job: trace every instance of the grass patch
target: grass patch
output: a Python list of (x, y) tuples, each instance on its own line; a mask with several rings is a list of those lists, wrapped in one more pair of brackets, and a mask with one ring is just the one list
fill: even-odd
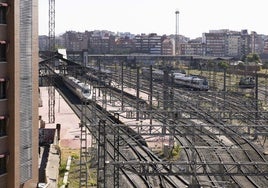
[(69, 187), (75, 188), (79, 188), (79, 169), (80, 169), (79, 165), (75, 165), (80, 163), (76, 163), (76, 160), (80, 161), (79, 157), (80, 151), (79, 149), (75, 150), (71, 149), (61, 148), (61, 156), (59, 172), (59, 186), (63, 185), (63, 178), (66, 171), (66, 166), (68, 157), (71, 156), (72, 158), (71, 166), (68, 177)]
[[(79, 188), (80, 178), (80, 165), (79, 167), (80, 161), (80, 150), (78, 149), (74, 150), (74, 149), (61, 148), (61, 158), (59, 172), (59, 182), (58, 186), (59, 188), (62, 184), (63, 186), (63, 180), (64, 174), (66, 171), (66, 166), (68, 157), (71, 156), (72, 158), (72, 160), (69, 172), (68, 181), (69, 182), (68, 187), (75, 188)], [(88, 186), (96, 186), (97, 182), (97, 173), (96, 169), (92, 168), (94, 169), (89, 169), (88, 180)], [(90, 164), (87, 165), (90, 166)]]

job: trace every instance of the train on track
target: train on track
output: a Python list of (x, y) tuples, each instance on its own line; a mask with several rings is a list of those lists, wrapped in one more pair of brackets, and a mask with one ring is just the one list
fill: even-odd
[[(66, 76), (61, 78), (63, 78), (63, 80), (64, 84), (77, 96), (82, 100), (92, 100), (92, 93), (93, 95), (92, 89), (91, 89), (89, 84), (82, 83), (81, 81), (71, 76)], [(143, 146), (148, 146), (145, 140), (141, 135), (137, 134), (137, 132), (127, 125), (122, 127), (126, 134), (131, 135), (131, 137), (136, 139), (138, 143), (139, 143)], [(108, 112), (106, 112), (107, 114), (106, 114), (114, 123), (119, 124), (124, 124), (118, 118)], [(100, 105), (96, 104), (96, 107), (104, 113), (105, 111)]]
[(209, 90), (209, 85), (207, 79), (205, 77), (201, 77), (194, 75), (188, 75), (181, 73), (174, 73), (174, 82), (179, 85), (185, 86), (196, 90), (207, 91)]
[[(196, 90), (208, 91), (209, 89), (209, 85), (207, 80), (205, 77), (201, 77), (197, 75), (188, 75), (184, 72), (175, 72), (171, 74), (168, 74), (168, 80), (170, 81), (173, 74), (174, 79), (174, 83), (178, 85)], [(163, 80), (164, 76), (164, 70), (154, 69), (152, 71), (152, 76), (153, 80), (158, 81), (159, 81)], [(142, 70), (142, 74), (145, 78), (149, 78), (150, 76), (150, 69), (146, 67), (143, 67)]]
[(89, 69), (91, 72), (107, 75), (110, 75), (114, 72), (108, 69), (104, 69), (103, 67), (91, 66), (86, 66), (88, 70)]
[(255, 86), (255, 81), (254, 77), (248, 76), (243, 76), (245, 77), (241, 77), (239, 82), (238, 84), (239, 88), (244, 89), (253, 89)]
[(64, 76), (63, 79), (64, 82), (67, 87), (77, 96), (82, 100), (92, 100), (92, 94), (93, 94), (89, 84), (81, 82), (81, 81), (71, 76)]

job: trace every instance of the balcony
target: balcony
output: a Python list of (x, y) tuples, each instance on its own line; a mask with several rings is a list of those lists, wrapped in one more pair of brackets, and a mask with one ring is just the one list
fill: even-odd
[(7, 3), (0, 2), (0, 41), (6, 41), (7, 39), (7, 23), (6, 16), (8, 5)]
[(1, 41), (3, 40), (0, 40), (0, 64), (2, 62), (6, 62), (7, 61), (6, 56), (6, 52), (7, 44), (5, 40)]
[(8, 101), (6, 98), (2, 99), (0, 97), (0, 112), (1, 114), (5, 114), (7, 112), (8, 104), (7, 105)]
[(3, 61), (2, 62), (0, 57), (0, 78), (6, 77), (7, 71), (7, 63)]
[(7, 159), (7, 155), (5, 154), (1, 154), (0, 152), (0, 176), (7, 173), (7, 169), (6, 167), (7, 161), (6, 163)]
[(0, 114), (6, 114), (7, 110), (7, 105), (8, 107), (7, 102), (7, 81), (2, 77), (0, 77)]
[(0, 22), (0, 40), (7, 40), (7, 24), (1, 24)]
[(0, 113), (0, 138), (3, 137), (7, 136), (7, 119), (5, 115), (1, 115)]

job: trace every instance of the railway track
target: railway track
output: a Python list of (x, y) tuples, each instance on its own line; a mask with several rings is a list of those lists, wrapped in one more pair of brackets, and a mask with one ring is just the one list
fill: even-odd
[[(246, 156), (248, 161), (250, 162), (254, 162), (258, 161), (263, 162), (267, 162), (263, 156), (256, 148), (252, 143), (248, 141), (244, 138), (245, 139), (243, 141), (247, 143), (248, 144), (248, 148), (242, 147), (241, 146), (240, 142), (233, 138), (233, 136), (231, 136), (231, 138), (235, 144), (242, 148), (241, 149), (241, 151), (244, 151), (244, 156)], [(257, 186), (258, 188), (257, 184), (254, 182), (263, 182), (263, 178), (262, 176), (261, 180), (256, 180), (257, 179), (259, 178), (254, 178), (255, 180), (252, 180), (252, 178), (247, 176), (245, 178), (250, 182), (253, 184), (250, 186)], [(250, 159), (250, 155), (248, 154), (247, 154), (246, 150), (250, 150), (251, 152), (252, 148), (255, 152), (254, 154), (252, 153), (251, 155), (259, 156), (262, 160), (256, 160), (257, 157), (253, 159)], [(232, 158), (234, 162), (238, 160), (239, 159), (235, 158), (233, 154), (229, 154), (231, 158)], [(211, 117), (210, 116), (209, 114), (204, 114), (206, 115), (201, 115), (201, 118), (205, 116), (205, 117), (209, 117), (212, 118), (213, 119), (215, 118)], [(202, 111), (203, 110), (197, 109), (191, 111)], [(242, 181), (234, 181), (238, 184)], [(264, 185), (265, 184), (268, 182), (264, 181)], [(263, 187), (262, 186), (262, 183), (260, 183), (261, 186), (258, 187)], [(216, 122), (210, 122), (213, 124)], [(230, 131), (235, 131), (231, 129), (230, 129)], [(267, 177), (264, 177), (264, 179), (267, 179)], [(223, 124), (223, 122), (219, 122), (222, 124)], [(242, 158), (242, 160), (240, 159), (242, 162), (243, 160)], [(238, 107), (238, 106), (239, 105), (235, 106)], [(244, 139), (243, 138), (239, 138), (242, 139)], [(224, 161), (219, 161), (222, 162)], [(175, 101), (177, 101), (176, 99)], [(234, 133), (232, 134), (234, 135)], [(228, 137), (230, 137), (229, 135)], [(215, 140), (214, 141), (215, 143)]]
[[(188, 110), (193, 112), (193, 111), (197, 112), (199, 118), (208, 121), (207, 123), (214, 124), (220, 124), (223, 122), (220, 122), (214, 121), (215, 118), (205, 112), (207, 111), (203, 109), (196, 109), (198, 108), (192, 109), (190, 105), (194, 105), (190, 103), (186, 104), (184, 100), (181, 99), (177, 101), (177, 103), (182, 103), (185, 105), (183, 110), (186, 111), (185, 109), (190, 109)], [(185, 91), (181, 92), (181, 91), (175, 94), (178, 94), (176, 95), (184, 96), (184, 98), (189, 98), (188, 103), (192, 98), (193, 100), (193, 96), (189, 96), (189, 93), (185, 93)], [(237, 158), (235, 158), (233, 154), (229, 154), (228, 152), (230, 151), (226, 151), (224, 152), (230, 156), (228, 158), (230, 161), (231, 159), (235, 162), (238, 161)], [(249, 159), (249, 155), (247, 153), (243, 153), (244, 159), (246, 159), (253, 162), (256, 159)], [(237, 145), (241, 146), (240, 142), (236, 139), (227, 137), (229, 138), (227, 139), (233, 139), (235, 140), (231, 140)], [(202, 153), (204, 153), (204, 151), (202, 152), (198, 152), (200, 151), (196, 150), (199, 156), (199, 160), (202, 160)], [(217, 157), (219, 161), (220, 162), (228, 159), (222, 158), (220, 156)], [(213, 177), (206, 176), (208, 177), (208, 179), (204, 181), (210, 181), (212, 182)], [(256, 180), (256, 178), (254, 177), (255, 180), (251, 182), (254, 187), (254, 182), (259, 181), (261, 182), (263, 180)], [(248, 182), (250, 182), (252, 178), (248, 178), (248, 176), (245, 176), (245, 180), (246, 178)], [(212, 143), (216, 141), (215, 139), (210, 138), (211, 140), (210, 142)], [(129, 102), (126, 103), (131, 103), (131, 100), (133, 104), (133, 99), (132, 99), (130, 100), (125, 100)], [(236, 184), (240, 186), (238, 182), (240, 182), (233, 179), (234, 182), (236, 182)], [(162, 96), (161, 91), (159, 91), (160, 97)], [(207, 143), (207, 146), (210, 146), (207, 141), (203, 143)], [(119, 100), (121, 96), (122, 98), (122, 93), (118, 98)], [(194, 100), (198, 100), (201, 98), (197, 98)], [(155, 117), (158, 115), (154, 114), (154, 118)], [(255, 147), (253, 146), (247, 145), (249, 146), (248, 147)], [(222, 145), (221, 147), (227, 147), (223, 145)], [(180, 108), (179, 108), (175, 110), (180, 110)], [(241, 148), (241, 150), (246, 150), (242, 148)], [(175, 102), (177, 99), (178, 98), (175, 98)], [(156, 86), (155, 88), (160, 88)], [(209, 103), (207, 100), (206, 103)], [(217, 152), (215, 155), (217, 156)], [(159, 182), (161, 182), (160, 180), (159, 178)], [(225, 129), (223, 132), (226, 131)], [(204, 138), (201, 139), (205, 140)], [(248, 151), (249, 148), (247, 148)], [(212, 119), (213, 121), (210, 120)]]
[[(228, 133), (224, 136), (227, 138), (231, 141), (231, 143), (239, 149), (232, 152), (231, 151), (231, 150), (224, 152), (226, 153), (230, 156), (233, 162), (239, 161), (244, 162), (253, 162), (251, 163), (258, 162), (262, 162), (267, 163), (267, 161), (263, 155), (257, 148), (257, 147), (250, 142), (250, 141), (243, 137), (242, 137), (236, 132), (232, 129), (227, 127), (230, 132), (228, 135)], [(262, 186), (268, 183), (267, 178), (266, 176), (262, 177), (254, 177), (254, 178), (246, 176), (247, 180), (251, 183), (252, 183), (251, 187), (264, 187)], [(220, 124), (224, 127), (224, 123), (219, 121), (218, 119), (215, 119), (208, 114), (206, 114), (201, 116), (209, 117), (211, 118), (208, 118), (211, 124), (214, 125)], [(261, 169), (257, 169), (260, 167), (255, 167), (255, 169), (248, 169), (246, 170), (251, 170), (252, 172), (257, 171), (261, 171)], [(247, 184), (243, 181), (236, 181), (237, 183), (239, 182), (243, 182), (248, 186), (250, 186), (249, 183)], [(212, 140), (212, 143), (217, 143), (217, 140)], [(199, 111), (201, 110), (197, 109), (194, 111), (201, 112)], [(223, 147), (227, 147), (226, 145), (224, 146), (222, 142)], [(221, 129), (219, 126), (217, 129)], [(219, 162), (224, 162), (224, 160), (223, 160)], [(211, 137), (209, 134), (206, 135)], [(243, 173), (243, 170), (240, 171)]]
[[(214, 178), (208, 175), (207, 177), (209, 178), (204, 181), (209, 182), (213, 182), (211, 183), (212, 185), (210, 186), (216, 186), (216, 183), (212, 183), (215, 182), (213, 179)], [(200, 158), (202, 157), (200, 157), (201, 155), (198, 151), (197, 153)], [(187, 161), (188, 159), (190, 162), (190, 158), (188, 157)], [(153, 116), (156, 117), (156, 114)], [(161, 119), (160, 117), (159, 119)], [(189, 156), (189, 154), (187, 155)], [(192, 143), (191, 142), (191, 144), (192, 144)], [(221, 161), (220, 160), (220, 162), (221, 162)], [(203, 179), (204, 179), (204, 178), (203, 177)]]
[[(133, 173), (129, 173), (129, 171), (124, 169), (125, 168), (120, 168), (121, 174), (128, 180), (130, 185), (134, 187), (140, 188), (141, 184), (145, 185), (141, 187), (150, 187), (148, 188), (157, 187), (178, 187), (178, 183), (181, 187), (182, 185), (186, 187), (188, 185), (186, 181), (181, 178), (177, 177), (177, 182), (173, 182), (168, 176), (162, 176), (148, 177), (145, 175), (141, 175)], [(137, 137), (129, 134), (130, 130), (120, 126), (120, 140), (125, 142), (127, 146), (131, 149), (130, 152), (133, 153), (132, 158), (135, 153), (136, 160), (143, 161), (152, 161), (153, 157), (152, 158), (152, 153), (148, 153), (148, 150), (144, 149), (145, 146), (142, 145), (140, 141), (141, 138), (135, 138)], [(118, 123), (114, 121), (114, 117), (107, 114), (108, 112), (102, 113), (106, 111), (99, 106), (100, 105), (95, 104), (93, 105), (98, 108), (95, 109), (97, 119), (105, 119), (107, 124), (106, 123), (107, 129), (114, 130), (114, 125)], [(78, 116), (80, 116), (82, 108), (81, 103), (77, 97), (73, 96), (64, 97), (67, 102)], [(107, 142), (109, 145), (108, 147), (112, 149), (108, 149), (107, 153), (112, 162), (114, 160), (113, 155), (115, 151), (115, 147), (112, 141), (115, 138), (110, 138), (107, 135)], [(127, 156), (119, 151), (120, 156), (123, 161), (127, 161), (132, 160), (128, 158), (129, 152)], [(96, 139), (97, 139), (96, 130), (92, 130), (92, 127), (87, 127)], [(59, 91), (63, 96), (66, 96), (66, 88)], [(88, 111), (92, 111), (92, 107), (88, 107)], [(93, 123), (91, 119), (87, 121)], [(135, 168), (132, 168), (133, 172), (135, 172)], [(71, 101), (68, 101), (70, 97)], [(124, 124), (122, 122), (119, 123)]]

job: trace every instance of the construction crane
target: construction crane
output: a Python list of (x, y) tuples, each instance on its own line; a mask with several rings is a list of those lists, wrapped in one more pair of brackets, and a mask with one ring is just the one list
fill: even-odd
[[(54, 68), (54, 59), (55, 41), (55, 0), (49, 0), (49, 48), (51, 60), (50, 63)], [(51, 72), (48, 81), (48, 96), (49, 94), (48, 105), (49, 109), (48, 110), (48, 115), (49, 123), (54, 123), (55, 121), (55, 89), (53, 85), (53, 75)]]
[[(85, 109), (86, 103), (85, 103), (82, 108), (81, 123), (81, 137), (80, 162), (80, 187), (88, 187), (87, 159), (87, 141), (86, 118), (86, 111)], [(50, 62), (50, 67), (54, 69), (55, 64), (54, 60), (55, 44), (55, 0), (49, 0), (49, 40)], [(53, 86), (54, 80), (53, 74), (49, 70), (50, 73), (48, 81), (48, 93), (49, 97), (48, 102), (48, 108), (49, 106), (48, 113), (49, 123), (54, 123), (55, 121), (55, 87)]]

